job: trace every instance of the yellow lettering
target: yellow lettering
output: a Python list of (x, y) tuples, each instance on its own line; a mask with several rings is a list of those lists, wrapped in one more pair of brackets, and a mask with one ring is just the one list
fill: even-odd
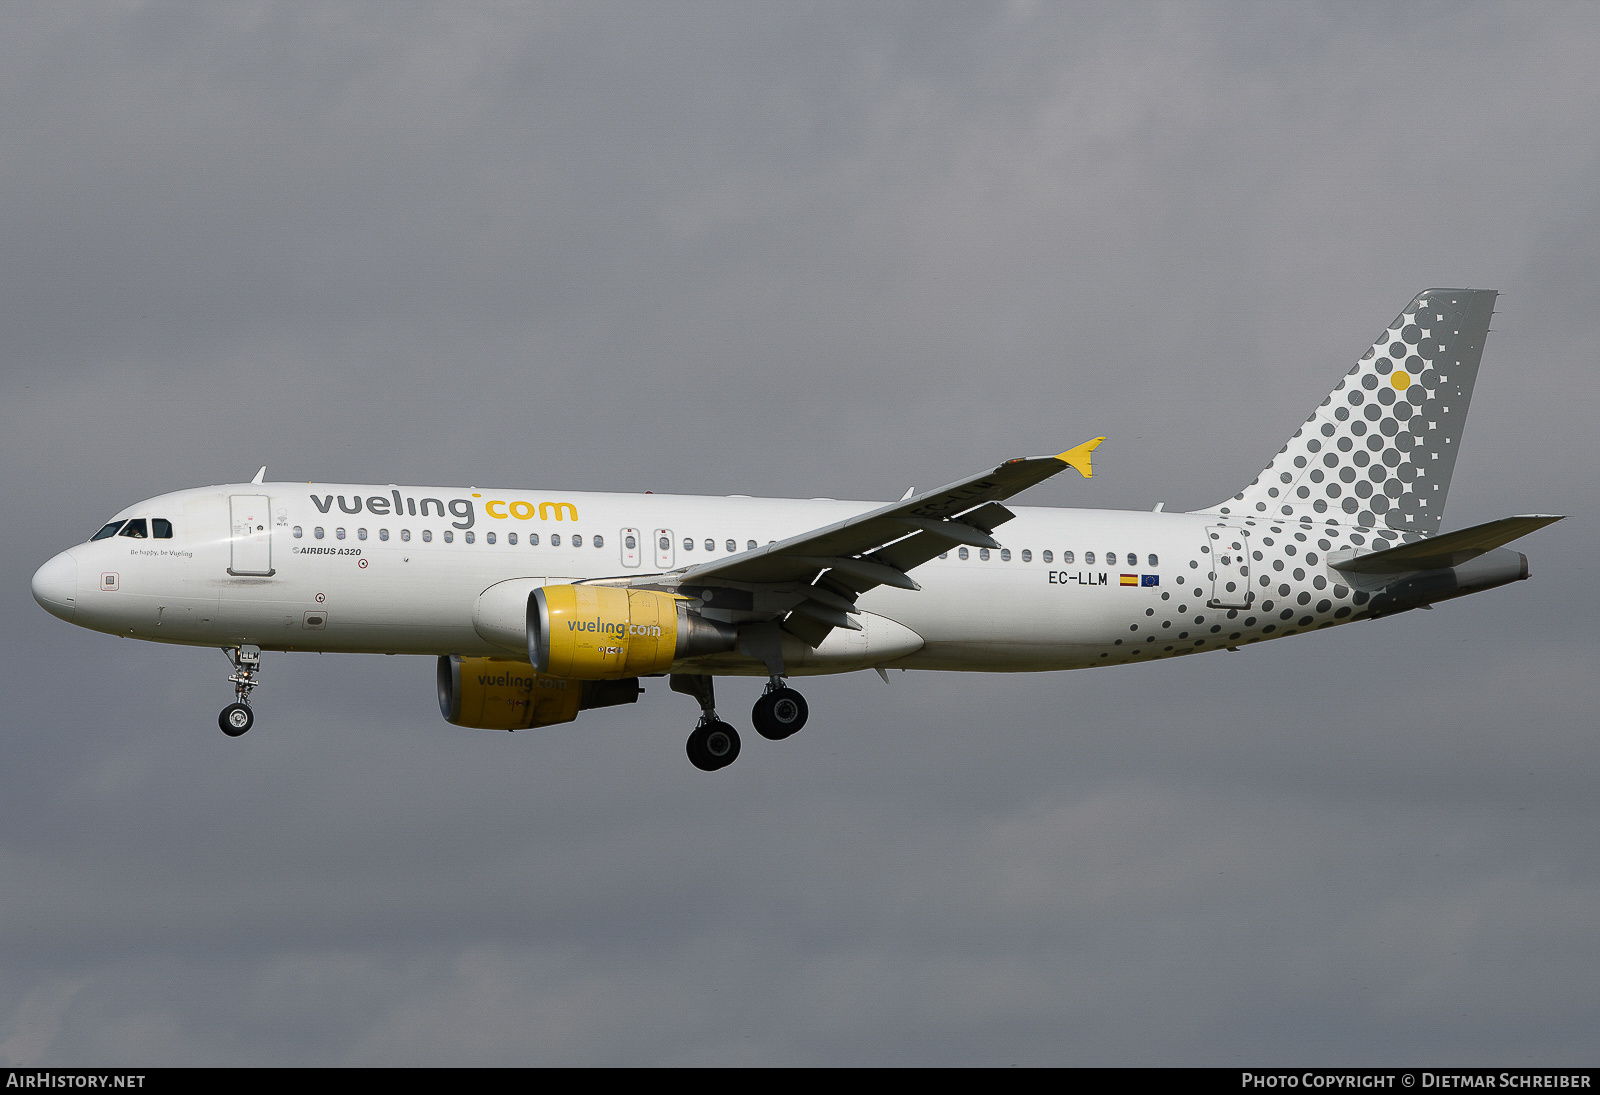
[(575, 506), (569, 503), (559, 503), (541, 502), (539, 506), (539, 515), (541, 520), (547, 520), (549, 511), (554, 509), (556, 521), (564, 520), (564, 513), (570, 513), (572, 521), (576, 521), (578, 517)]
[(525, 501), (515, 501), (510, 504), (510, 511), (512, 516), (521, 520), (527, 520), (532, 518), (534, 514), (534, 507), (529, 503)]
[(494, 507), (506, 505), (502, 500), (491, 500), (485, 504), (485, 510), (490, 517), (505, 519), (508, 515), (503, 512), (499, 513), (495, 512)]

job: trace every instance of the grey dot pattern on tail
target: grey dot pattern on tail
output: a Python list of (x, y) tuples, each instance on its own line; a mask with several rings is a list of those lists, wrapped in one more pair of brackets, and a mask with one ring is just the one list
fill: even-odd
[(1208, 511), (1219, 515), (1387, 528), (1429, 536), (1438, 530), (1496, 295), (1495, 291), (1435, 289), (1420, 294), (1384, 331), (1248, 488)]

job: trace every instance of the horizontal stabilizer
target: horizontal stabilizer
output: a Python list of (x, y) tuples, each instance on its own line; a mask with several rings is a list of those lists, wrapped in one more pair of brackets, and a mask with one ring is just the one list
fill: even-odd
[(1551, 515), (1524, 515), (1511, 517), (1376, 552), (1360, 555), (1341, 561), (1336, 556), (1330, 559), (1330, 565), (1341, 572), (1367, 574), (1392, 574), (1455, 567), (1564, 518)]

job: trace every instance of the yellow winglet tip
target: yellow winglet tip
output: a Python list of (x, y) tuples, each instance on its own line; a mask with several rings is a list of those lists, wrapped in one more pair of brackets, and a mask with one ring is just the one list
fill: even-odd
[(1097, 437), (1057, 455), (1057, 459), (1078, 471), (1085, 478), (1092, 477), (1091, 454), (1106, 438), (1102, 437)]

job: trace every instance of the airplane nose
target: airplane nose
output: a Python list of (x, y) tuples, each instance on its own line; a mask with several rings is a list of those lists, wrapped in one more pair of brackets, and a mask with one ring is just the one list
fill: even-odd
[(75, 613), (78, 569), (76, 559), (68, 552), (61, 552), (38, 569), (32, 580), (32, 592), (35, 599), (45, 610), (62, 619), (71, 621)]

